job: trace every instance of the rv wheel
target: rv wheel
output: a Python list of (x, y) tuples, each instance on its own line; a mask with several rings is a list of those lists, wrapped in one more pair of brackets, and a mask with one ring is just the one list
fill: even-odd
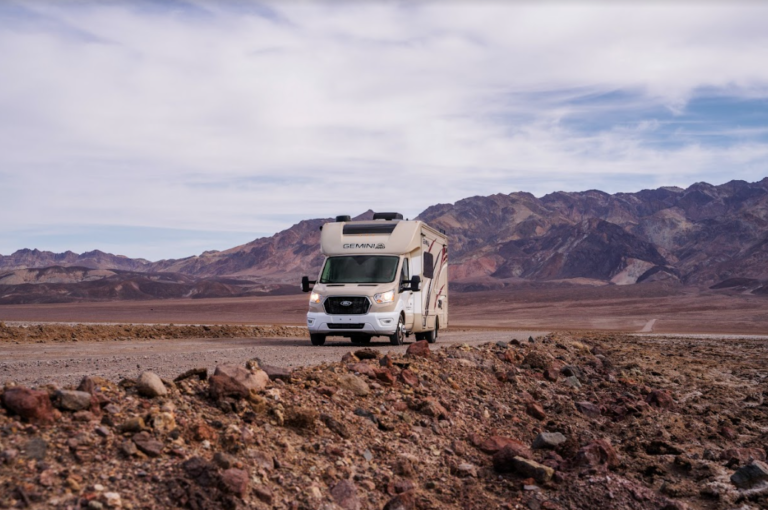
[(436, 317), (435, 324), (435, 329), (431, 331), (426, 333), (426, 340), (430, 343), (434, 343), (436, 342), (438, 338), (439, 326), (439, 321)]
[(310, 334), (310, 336), (311, 344), (315, 346), (320, 346), (324, 345), (326, 337), (326, 335), (318, 334)]
[(402, 345), (404, 342), (405, 335), (403, 317), (402, 319), (402, 315), (399, 319), (395, 333), (389, 336), (391, 345)]

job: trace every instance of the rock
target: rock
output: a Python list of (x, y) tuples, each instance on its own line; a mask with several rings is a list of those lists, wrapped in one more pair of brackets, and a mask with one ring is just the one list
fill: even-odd
[(38, 460), (39, 461), (44, 459), (46, 455), (48, 447), (48, 443), (41, 438), (37, 437), (31, 439), (25, 444), (24, 448), (25, 456), (30, 459)]
[(113, 492), (104, 492), (103, 496), (106, 506), (110, 508), (118, 508), (122, 506), (121, 497), (119, 493)]
[(674, 407), (675, 403), (671, 396), (667, 391), (661, 390), (653, 390), (646, 396), (646, 401), (649, 405), (663, 409), (669, 409)]
[(498, 471), (502, 472), (511, 471), (515, 458), (525, 458), (530, 459), (532, 456), (530, 450), (520, 443), (507, 445), (493, 455), (493, 462), (494, 468)]
[(582, 401), (575, 404), (578, 411), (585, 415), (594, 418), (598, 418), (601, 414), (601, 409), (596, 405), (590, 402)]
[(478, 474), (478, 467), (470, 463), (460, 463), (456, 468), (456, 475), (463, 478), (468, 477), (477, 478)]
[(533, 449), (554, 449), (566, 442), (566, 437), (562, 434), (558, 432), (553, 433), (547, 432), (542, 432), (534, 439), (532, 446)]
[(358, 510), (361, 508), (361, 504), (357, 494), (357, 489), (353, 483), (347, 480), (341, 480), (335, 485), (333, 487), (330, 492), (335, 503), (345, 510)]
[(151, 414), (149, 422), (152, 429), (161, 434), (168, 434), (177, 427), (173, 413), (163, 412)]
[(545, 483), (552, 479), (554, 470), (535, 461), (521, 457), (513, 457), (509, 459), (505, 458), (503, 460), (494, 456), (494, 469), (499, 472), (513, 472), (527, 478), (532, 478), (539, 483)]
[(405, 369), (400, 372), (398, 377), (400, 381), (409, 386), (414, 387), (418, 387), (420, 384), (419, 377), (409, 369)]
[(260, 363), (259, 367), (266, 373), (269, 380), (281, 380), (285, 382), (291, 382), (292, 378), (292, 370), (286, 368), (269, 365)]
[(381, 383), (385, 385), (390, 386), (394, 384), (397, 379), (393, 373), (387, 368), (376, 368), (374, 370), (375, 378)]
[(221, 486), (224, 491), (234, 494), (241, 498), (242, 498), (247, 494), (249, 482), (249, 475), (247, 471), (235, 468), (231, 468), (225, 470), (221, 475)]
[(360, 359), (355, 356), (352, 352), (348, 352), (342, 356), (341, 361), (344, 363), (355, 363), (360, 361)]
[(575, 377), (581, 381), (586, 380), (583, 371), (578, 366), (572, 365), (567, 365), (561, 369), (561, 373), (566, 377)]
[(302, 429), (314, 429), (315, 423), (318, 419), (318, 415), (317, 411), (305, 408), (297, 407), (292, 407), (287, 410), (285, 414), (284, 423), (287, 426)]
[(352, 372), (356, 372), (356, 373), (374, 378), (375, 376), (374, 367), (367, 363), (360, 362), (348, 365), (347, 368)]
[(252, 390), (257, 392), (265, 389), (269, 379), (268, 375), (262, 369), (249, 370), (236, 364), (226, 364), (217, 366), (214, 372), (214, 376), (226, 377), (243, 387), (249, 392)]
[(564, 379), (565, 384), (573, 388), (581, 388), (581, 384), (577, 377), (573, 376), (569, 376)]
[(254, 486), (253, 491), (254, 495), (261, 501), (269, 505), (271, 505), (273, 501), (273, 492), (268, 486), (259, 484), (259, 485)]
[(212, 399), (216, 400), (220, 400), (227, 397), (241, 399), (250, 397), (250, 390), (231, 377), (214, 375), (209, 378), (209, 394)]
[(407, 356), (430, 358), (430, 351), (429, 344), (427, 340), (422, 340), (414, 343), (409, 346), (406, 351)]
[(207, 440), (209, 441), (213, 440), (218, 436), (215, 430), (203, 420), (198, 420), (190, 427), (190, 431), (194, 440), (198, 441), (202, 441)]
[(543, 420), (546, 418), (546, 414), (542, 406), (535, 402), (528, 402), (526, 406), (526, 413), (534, 418), (538, 420)]
[(576, 455), (574, 461), (576, 465), (593, 467), (600, 466), (606, 466), (613, 469), (619, 465), (619, 459), (612, 445), (607, 440), (597, 440), (592, 443), (581, 448)]
[(417, 403), (416, 407), (419, 412), (428, 416), (440, 419), (448, 419), (448, 411), (435, 399), (430, 397)]
[(213, 462), (223, 469), (228, 469), (236, 466), (237, 460), (234, 456), (223, 452), (216, 452), (213, 458)]
[(338, 380), (338, 384), (339, 388), (348, 390), (357, 396), (367, 396), (370, 392), (368, 385), (360, 378), (352, 374), (344, 374)]
[(146, 425), (142, 417), (134, 417), (127, 420), (118, 426), (118, 431), (122, 433), (129, 432), (140, 432), (146, 429)]
[(151, 398), (167, 395), (167, 390), (159, 376), (150, 371), (146, 371), (141, 373), (136, 383), (139, 394)]
[(388, 355), (383, 356), (379, 361), (379, 365), (382, 367), (389, 368), (393, 368), (394, 364), (391, 357)]
[(177, 376), (174, 380), (174, 382), (179, 382), (191, 378), (196, 377), (200, 380), (206, 380), (208, 376), (207, 373), (207, 368), (201, 367), (193, 368)]
[(33, 422), (46, 423), (53, 423), (54, 419), (54, 411), (48, 393), (23, 387), (12, 387), (4, 391), (3, 396), (3, 404), (10, 412), (28, 420)]
[(733, 484), (742, 489), (747, 489), (763, 481), (768, 480), (768, 465), (761, 461), (753, 460), (751, 463), (744, 466), (739, 469), (732, 475), (730, 479)]
[(55, 404), (60, 409), (68, 411), (79, 411), (87, 409), (91, 407), (91, 400), (92, 396), (89, 392), (70, 390), (60, 390), (55, 395)]
[(122, 442), (120, 446), (120, 450), (125, 456), (130, 457), (136, 454), (138, 450), (134, 442), (133, 441), (127, 440)]
[(164, 447), (162, 443), (154, 439), (146, 432), (139, 432), (133, 436), (132, 440), (140, 451), (150, 457), (157, 457), (161, 455)]
[(762, 449), (756, 448), (731, 448), (722, 451), (719, 456), (720, 460), (727, 461), (729, 465), (744, 465), (749, 463), (754, 460), (763, 461), (763, 463), (766, 459), (765, 453)]
[(548, 368), (550, 364), (553, 360), (553, 358), (550, 354), (537, 350), (533, 350), (523, 359), (523, 364), (528, 366), (534, 369), (539, 369), (544, 370)]
[(558, 380), (559, 376), (559, 370), (552, 366), (550, 366), (545, 369), (543, 374), (545, 379), (551, 382), (555, 382)]
[(195, 481), (199, 485), (203, 487), (213, 487), (219, 483), (220, 478), (214, 465), (200, 457), (193, 457), (182, 463), (182, 467), (189, 477)]
[(380, 353), (373, 349), (369, 348), (365, 348), (360, 350), (355, 351), (354, 354), (357, 358), (361, 360), (370, 359), (377, 359), (380, 357)]
[(330, 430), (345, 439), (349, 439), (350, 435), (345, 425), (335, 419), (329, 415), (325, 414), (321, 414), (320, 419), (328, 428)]
[(504, 454), (511, 457), (520, 456), (527, 458), (531, 458), (531, 451), (525, 444), (515, 439), (498, 436), (492, 436), (478, 445), (478, 448), (482, 451), (488, 454), (494, 454), (506, 448), (509, 450)]
[(647, 454), (652, 455), (678, 455), (684, 452), (682, 450), (664, 441), (660, 440), (654, 440), (645, 446), (645, 450)]
[(412, 492), (408, 491), (395, 496), (387, 502), (383, 508), (383, 510), (412, 510), (416, 508), (415, 499)]

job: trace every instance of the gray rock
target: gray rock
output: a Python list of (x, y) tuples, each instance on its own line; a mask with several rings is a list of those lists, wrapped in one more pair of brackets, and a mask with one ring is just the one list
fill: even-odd
[(553, 469), (549, 467), (532, 460), (521, 457), (515, 457), (512, 462), (513, 466), (513, 471), (527, 478), (534, 478), (539, 483), (545, 483), (551, 480), (554, 473)]
[(547, 432), (542, 432), (534, 439), (532, 446), (533, 449), (553, 449), (567, 441), (566, 437), (562, 434), (558, 432), (553, 433)]
[(760, 482), (768, 480), (768, 465), (765, 463), (754, 459), (751, 463), (744, 466), (737, 470), (730, 478), (732, 483), (738, 487), (744, 489), (752, 487)]
[(60, 409), (68, 411), (81, 411), (89, 408), (91, 404), (91, 394), (83, 391), (67, 390), (61, 390), (56, 393), (55, 404)]
[(564, 376), (569, 377), (573, 376), (580, 380), (584, 380), (585, 378), (583, 371), (578, 366), (572, 365), (567, 365), (561, 369), (561, 372)]
[(213, 460), (217, 465), (223, 469), (229, 469), (236, 466), (237, 459), (233, 456), (224, 452), (218, 452), (214, 455)]
[(154, 397), (167, 395), (167, 390), (159, 376), (149, 371), (144, 371), (139, 377), (137, 381), (137, 388), (139, 393), (144, 396), (152, 398)]
[(565, 384), (573, 388), (579, 388), (582, 386), (577, 377), (573, 376), (569, 376), (564, 379), (563, 380)]
[(338, 384), (339, 388), (348, 390), (358, 396), (365, 396), (369, 394), (370, 390), (368, 385), (360, 378), (352, 374), (347, 374), (339, 377)]
[(26, 457), (30, 459), (38, 460), (42, 460), (46, 457), (47, 449), (48, 445), (46, 441), (38, 437), (36, 437), (29, 440), (26, 444), (24, 448)]

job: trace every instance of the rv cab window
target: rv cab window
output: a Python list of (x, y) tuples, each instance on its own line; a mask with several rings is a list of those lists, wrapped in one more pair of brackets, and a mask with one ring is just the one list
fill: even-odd
[(327, 284), (378, 283), (394, 282), (397, 272), (399, 257), (393, 256), (359, 255), (357, 256), (337, 256), (328, 258), (321, 274), (320, 283)]
[(400, 279), (400, 284), (402, 285), (404, 283), (409, 281), (410, 279), (409, 262), (408, 258), (404, 258), (403, 260)]

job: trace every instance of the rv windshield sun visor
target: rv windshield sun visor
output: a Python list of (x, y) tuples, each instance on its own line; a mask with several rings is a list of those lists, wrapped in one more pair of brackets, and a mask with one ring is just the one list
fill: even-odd
[(363, 224), (358, 224), (352, 223), (343, 225), (343, 235), (384, 234), (392, 234), (398, 223)]

